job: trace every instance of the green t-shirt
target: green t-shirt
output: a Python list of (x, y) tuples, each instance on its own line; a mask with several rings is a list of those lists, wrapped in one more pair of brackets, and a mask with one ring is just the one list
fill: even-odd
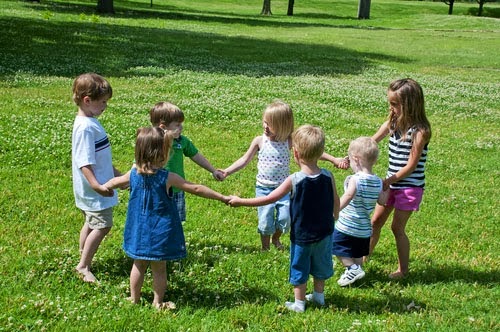
[[(185, 136), (181, 135), (179, 138), (174, 140), (171, 155), (166, 167), (168, 170), (179, 175), (185, 180), (184, 165), (184, 156), (191, 158), (197, 154), (198, 150), (195, 146), (190, 139)], [(179, 188), (173, 187), (173, 192), (180, 192)]]

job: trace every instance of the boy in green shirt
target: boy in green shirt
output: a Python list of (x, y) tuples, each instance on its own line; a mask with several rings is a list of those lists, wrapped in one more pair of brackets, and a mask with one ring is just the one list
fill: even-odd
[[(224, 176), (222, 172), (213, 167), (209, 161), (201, 154), (190, 139), (182, 134), (184, 115), (182, 111), (174, 104), (167, 102), (157, 102), (150, 111), (150, 121), (153, 126), (157, 126), (172, 133), (175, 139), (173, 143), (171, 155), (166, 167), (170, 171), (177, 174), (185, 180), (184, 165), (184, 156), (188, 157), (198, 165), (211, 173), (216, 180), (220, 181), (224, 180)], [(184, 192), (173, 186), (174, 198), (179, 214), (180, 220), (185, 222), (186, 218), (185, 198)]]

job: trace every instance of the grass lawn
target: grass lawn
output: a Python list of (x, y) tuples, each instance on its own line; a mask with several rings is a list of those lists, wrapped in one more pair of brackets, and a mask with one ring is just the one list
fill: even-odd
[[(7, 0), (0, 1), (0, 184), (0, 331), (151, 331), (437, 331), (499, 331), (499, 228), (498, 199), (500, 119), (500, 38), (499, 3), (485, 3), (485, 17), (473, 16), (477, 3), (455, 3), (452, 16), (443, 2), (381, 0), (372, 2), (370, 20), (356, 20), (357, 1), (302, 0), (295, 3), (294, 17), (286, 17), (287, 1), (272, 0), (272, 17), (259, 16), (263, 1), (154, 0), (152, 9), (148, 0), (114, 0), (115, 15), (96, 14), (96, 0), (41, 0), (40, 4), (27, 1)], [(232, 209), (220, 203), (187, 196), (187, 220), (184, 224), (188, 253), (186, 260), (168, 263), (169, 283), (165, 300), (175, 301), (177, 310), (159, 313), (148, 305), (152, 300), (151, 275), (146, 276), (143, 306), (126, 303), (131, 262), (120, 248), (129, 192), (120, 191), (120, 204), (115, 210), (114, 227), (99, 249), (92, 267), (101, 285), (84, 284), (73, 271), (79, 259), (78, 238), (83, 219), (74, 205), (71, 177), (71, 131), (76, 109), (71, 99), (71, 85), (76, 76), (87, 71), (99, 72), (109, 80), (115, 93), (100, 120), (110, 136), (115, 166), (125, 172), (132, 165), (135, 128), (148, 125), (148, 111), (157, 101), (168, 100), (178, 105), (186, 114), (184, 132), (216, 167), (225, 168), (244, 153), (254, 136), (261, 134), (261, 113), (267, 104), (278, 98), (291, 104), (297, 125), (308, 123), (321, 126), (327, 134), (327, 152), (343, 157), (352, 138), (372, 135), (387, 116), (386, 88), (391, 80), (410, 76), (422, 84), (433, 132), (426, 172), (427, 185), (421, 210), (412, 216), (407, 228), (411, 242), (410, 277), (398, 282), (386, 278), (397, 266), (396, 250), (389, 224), (385, 228), (373, 257), (366, 266), (367, 276), (351, 287), (341, 288), (335, 282), (343, 271), (338, 262), (334, 277), (326, 282), (326, 308), (309, 306), (304, 314), (290, 313), (282, 304), (294, 297), (288, 281), (288, 251), (261, 253), (255, 208)], [(210, 174), (186, 160), (187, 179), (203, 183), (222, 193), (253, 197), (256, 169), (255, 162), (222, 182), (213, 181)], [(380, 160), (375, 170), (382, 177), (387, 167), (387, 141), (382, 141)], [(335, 175), (339, 192), (348, 173), (324, 163)]]

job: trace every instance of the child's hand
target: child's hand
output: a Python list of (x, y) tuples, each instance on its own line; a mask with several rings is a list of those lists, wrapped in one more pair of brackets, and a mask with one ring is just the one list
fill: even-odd
[(229, 205), (229, 202), (231, 198), (231, 196), (226, 196), (224, 195), (221, 200), (221, 202), (222, 202), (227, 205)]
[(388, 191), (386, 190), (390, 189), (390, 184), (392, 184), (388, 182), (388, 179), (384, 179), (386, 180), (383, 180), (383, 191)]
[(114, 193), (114, 190), (112, 189), (107, 188), (105, 185), (100, 185), (97, 189), (96, 187), (96, 192), (105, 197), (113, 197)]
[(215, 180), (219, 181), (223, 181), (225, 178), (225, 174), (222, 170), (218, 169), (216, 170), (212, 173), (212, 174)]
[(218, 169), (218, 172), (219, 170), (222, 174), (225, 180), (227, 178), (230, 174), (229, 175), (225, 169), (224, 170)]
[(242, 206), (241, 203), (241, 199), (240, 197), (231, 195), (229, 198), (230, 198), (229, 202), (227, 203), (232, 207), (237, 207)]
[(336, 160), (337, 164), (335, 166), (340, 169), (344, 169), (344, 170), (349, 168), (350, 163), (349, 158), (347, 155), (346, 157), (342, 158), (336, 158)]

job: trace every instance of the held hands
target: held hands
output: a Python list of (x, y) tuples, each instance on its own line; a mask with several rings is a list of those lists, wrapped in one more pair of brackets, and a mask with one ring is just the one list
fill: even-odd
[(113, 197), (114, 193), (114, 190), (112, 189), (107, 188), (105, 185), (99, 185), (99, 187), (95, 188), (95, 191), (101, 195), (105, 197)]
[(389, 179), (384, 179), (383, 182), (383, 191), (387, 191), (390, 187), (390, 183), (391, 184), (388, 180)]
[(229, 196), (223, 195), (221, 199), (219, 200), (222, 202), (227, 205), (229, 205), (229, 202), (231, 198), (231, 196)]
[(335, 162), (337, 162), (333, 164), (338, 168), (344, 170), (349, 168), (350, 164), (349, 157), (347, 156), (343, 158), (335, 158)]
[(212, 174), (215, 180), (219, 181), (223, 181), (226, 177), (226, 174), (222, 171), (224, 170), (216, 169)]
[(242, 200), (240, 197), (232, 195), (229, 196), (223, 195), (220, 201), (227, 205), (229, 205), (232, 207), (236, 207), (243, 206), (242, 204)]
[(241, 198), (237, 196), (232, 195), (229, 197), (230, 199), (227, 204), (231, 206), (232, 207), (237, 207), (242, 206), (242, 200)]

